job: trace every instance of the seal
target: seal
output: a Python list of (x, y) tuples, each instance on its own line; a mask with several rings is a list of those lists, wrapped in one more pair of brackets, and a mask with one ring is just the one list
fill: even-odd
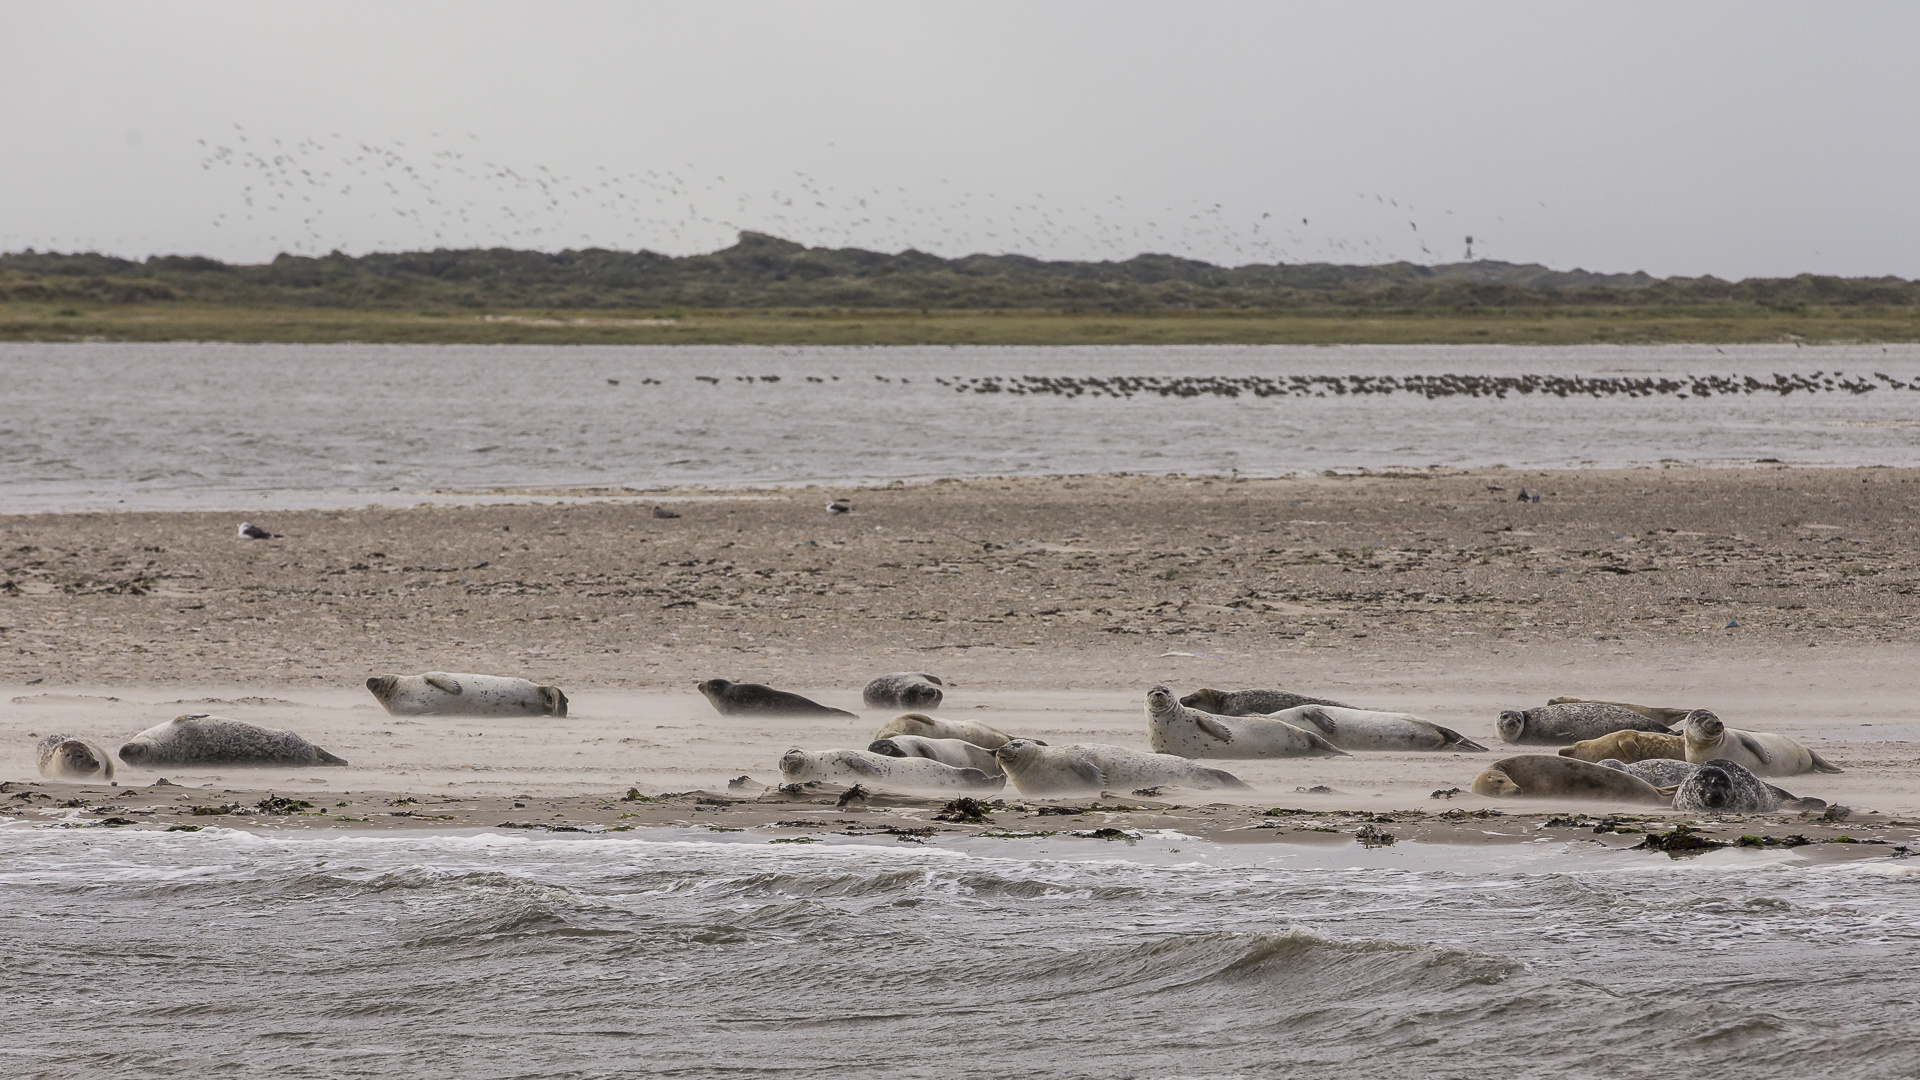
[(1165, 685), (1155, 687), (1146, 694), (1146, 716), (1150, 744), (1154, 752), (1188, 758), (1238, 759), (1349, 756), (1315, 730), (1264, 717), (1225, 717), (1182, 706)]
[(1595, 763), (1605, 767), (1615, 769), (1637, 777), (1658, 788), (1665, 789), (1674, 787), (1682, 782), (1699, 767), (1680, 759), (1656, 757), (1630, 763), (1612, 758), (1604, 759)]
[(978, 721), (937, 718), (918, 713), (909, 713), (898, 716), (891, 720), (876, 733), (875, 740), (904, 735), (909, 735), (934, 740), (958, 739), (991, 750), (1009, 741), (1012, 737), (997, 729)]
[(857, 718), (856, 714), (820, 704), (800, 695), (778, 690), (759, 684), (741, 684), (722, 679), (711, 679), (698, 683), (696, 687), (721, 715), (804, 716), (832, 716)]
[(365, 684), (389, 714), (403, 716), (568, 716), (568, 698), (558, 687), (539, 685), (525, 679), (469, 673), (430, 672), (416, 675), (388, 674), (369, 678)]
[(38, 770), (42, 776), (55, 779), (80, 781), (98, 779), (109, 781), (114, 780), (115, 770), (112, 756), (95, 743), (65, 734), (51, 734), (37, 744)]
[(879, 708), (933, 709), (939, 706), (943, 698), (942, 680), (928, 673), (898, 672), (879, 676), (870, 681), (863, 690), (863, 701), (868, 707)]
[(1194, 764), (1187, 759), (1170, 754), (1144, 753), (1108, 745), (1076, 745), (1052, 747), (1029, 740), (1013, 739), (994, 751), (1007, 776), (1024, 796), (1041, 797), (1097, 793), (1109, 789), (1129, 791), (1138, 788), (1171, 786), (1198, 789), (1251, 789), (1231, 773)]
[(1749, 770), (1730, 760), (1717, 759), (1700, 764), (1680, 785), (1673, 798), (1673, 809), (1684, 812), (1768, 813), (1780, 808), (1782, 801), (1780, 791), (1764, 783)]
[(1659, 804), (1669, 801), (1655, 786), (1627, 773), (1576, 759), (1540, 754), (1515, 756), (1498, 761), (1474, 778), (1470, 787), (1475, 793), (1493, 798), (1520, 797), (1537, 797)]
[(1843, 771), (1789, 736), (1729, 728), (1710, 710), (1698, 709), (1688, 714), (1683, 726), (1686, 760), (1696, 764), (1718, 759), (1733, 761), (1759, 776), (1782, 776), (1813, 772), (1837, 773)]
[(974, 768), (992, 776), (1001, 774), (1002, 770), (991, 749), (960, 739), (933, 739), (909, 735), (896, 735), (874, 740), (867, 748), (869, 752), (897, 758), (925, 758), (958, 768)]
[(1670, 727), (1681, 723), (1690, 710), (1686, 709), (1648, 706), (1619, 702), (1604, 701), (1563, 696), (1550, 699), (1548, 705), (1569, 704), (1605, 704), (1612, 705), (1638, 713), (1656, 722)]
[(1525, 710), (1508, 710), (1501, 713), (1497, 725), (1500, 736), (1504, 742), (1552, 745), (1565, 745), (1580, 741), (1595, 739), (1618, 730), (1635, 730), (1674, 734), (1667, 727), (1640, 714), (1614, 705), (1595, 703), (1564, 703)]
[(1558, 753), (1562, 756), (1593, 762), (1609, 758), (1631, 763), (1652, 759), (1669, 759), (1686, 760), (1685, 741), (1681, 736), (1634, 730), (1623, 730), (1561, 748)]
[(795, 748), (784, 753), (778, 765), (785, 784), (825, 782), (913, 791), (942, 791), (991, 792), (1001, 790), (1006, 778), (1000, 774), (989, 775), (977, 769), (955, 767), (930, 759), (917, 757), (899, 758), (866, 751), (840, 749), (814, 752)]
[(1219, 716), (1265, 715), (1304, 705), (1324, 705), (1345, 708), (1351, 707), (1328, 699), (1307, 696), (1279, 689), (1250, 689), (1235, 691), (1223, 691), (1211, 688), (1201, 688), (1180, 699), (1180, 704)]
[(1450, 729), (1410, 714), (1353, 709), (1333, 706), (1306, 705), (1269, 714), (1273, 719), (1318, 732), (1340, 749), (1354, 751), (1446, 751), (1487, 752), (1487, 748)]
[(120, 760), (130, 765), (149, 767), (169, 765), (206, 765), (244, 767), (301, 766), (345, 766), (348, 762), (316, 746), (298, 734), (205, 714), (186, 714), (140, 732), (119, 749)]

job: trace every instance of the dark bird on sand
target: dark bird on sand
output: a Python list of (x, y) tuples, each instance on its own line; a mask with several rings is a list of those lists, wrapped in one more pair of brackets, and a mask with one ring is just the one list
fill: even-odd
[(658, 519), (678, 519), (681, 515), (677, 512), (657, 504), (652, 509), (652, 516)]
[(828, 512), (832, 514), (841, 514), (853, 512), (853, 507), (849, 499), (833, 499), (827, 506)]
[(243, 522), (238, 525), (237, 533), (240, 538), (252, 540), (268, 539), (275, 538), (276, 535), (264, 529), (247, 522)]

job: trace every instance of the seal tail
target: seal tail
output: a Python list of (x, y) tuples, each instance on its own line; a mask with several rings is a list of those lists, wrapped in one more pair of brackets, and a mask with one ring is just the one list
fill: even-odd
[(1845, 770), (1827, 761), (1816, 753), (1809, 751), (1814, 771), (1826, 773), (1839, 773)]
[[(1488, 752), (1488, 748), (1469, 739), (1457, 731), (1433, 723), (1431, 727), (1442, 736), (1445, 741), (1439, 749), (1475, 752)], [(1562, 756), (1571, 756), (1564, 749), (1560, 751)]]
[(829, 707), (825, 709), (825, 715), (858, 719), (858, 714), (844, 710)]
[[(1217, 769), (1205, 768), (1198, 770), (1199, 774), (1215, 782), (1218, 787), (1239, 790), (1252, 790), (1252, 786), (1231, 773)], [(1343, 756), (1345, 751), (1339, 751)]]
[(320, 748), (316, 747), (316, 753), (319, 759), (319, 764), (325, 766), (348, 766), (347, 761)]

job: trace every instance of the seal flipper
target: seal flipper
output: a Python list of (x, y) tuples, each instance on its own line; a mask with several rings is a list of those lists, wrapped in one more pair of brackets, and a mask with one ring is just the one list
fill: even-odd
[(325, 766), (347, 766), (349, 762), (320, 748), (314, 747), (319, 760), (319, 764)]
[(1194, 718), (1197, 727), (1202, 733), (1225, 743), (1231, 743), (1234, 737), (1232, 731), (1228, 727), (1212, 717), (1205, 714), (1196, 714)]
[[(1330, 736), (1334, 734), (1337, 726), (1334, 720), (1320, 708), (1302, 710), (1298, 721), (1281, 721), (1306, 730), (1311, 730), (1305, 726), (1311, 724), (1313, 728), (1317, 728), (1320, 734)], [(1264, 714), (1271, 719), (1278, 719), (1276, 714)]]
[[(1306, 736), (1313, 753), (1308, 756), (1351, 756), (1348, 752), (1334, 744), (1326, 738), (1311, 729), (1291, 724), (1287, 724)], [(1282, 721), (1276, 721), (1284, 724), (1288, 722)]]
[[(1769, 766), (1773, 764), (1771, 755), (1757, 739), (1747, 732), (1737, 732), (1737, 741), (1741, 747), (1756, 757), (1761, 763)], [(1732, 731), (1728, 734), (1736, 734)]]
[(880, 767), (874, 763), (858, 757), (849, 757), (842, 760), (842, 764), (851, 771), (870, 777), (879, 777), (882, 773)]
[(1828, 773), (1837, 773), (1845, 771), (1840, 767), (1834, 765), (1826, 760), (1817, 753), (1809, 750), (1814, 771)]
[[(1236, 776), (1223, 770), (1207, 768), (1202, 768), (1199, 773), (1215, 781), (1223, 788), (1243, 790), (1252, 790), (1251, 786)], [(1339, 751), (1335, 748), (1338, 753), (1345, 755), (1345, 751)]]
[(968, 785), (976, 789), (997, 790), (1003, 789), (1006, 782), (1006, 775), (991, 776), (978, 769), (968, 767), (959, 769), (962, 780)]
[(462, 691), (461, 684), (450, 676), (443, 673), (428, 673), (423, 676), (423, 680), (430, 685), (452, 695), (460, 695)]
[(896, 758), (903, 758), (914, 756), (909, 754), (894, 741), (890, 738), (875, 740), (866, 748), (868, 752)]
[[(1439, 749), (1475, 752), (1489, 752), (1487, 748), (1467, 738), (1458, 732), (1446, 727), (1428, 722), (1427, 725), (1446, 740)], [(1571, 756), (1564, 749), (1560, 751), (1562, 756)]]
[(1092, 787), (1103, 790), (1106, 786), (1103, 771), (1091, 762), (1076, 759), (1069, 762), (1070, 769)]
[(540, 686), (539, 689), (547, 715), (563, 718), (568, 715), (568, 700), (565, 694), (556, 686)]

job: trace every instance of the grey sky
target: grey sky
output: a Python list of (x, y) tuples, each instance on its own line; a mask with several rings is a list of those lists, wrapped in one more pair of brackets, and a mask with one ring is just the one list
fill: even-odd
[(1597, 270), (1742, 276), (1813, 272), (1920, 276), (1920, 4), (866, 3), (30, 3), (0, 0), (0, 249), (95, 249), (133, 256), (179, 251), (258, 261), (280, 250), (355, 252), (466, 245), (647, 247), (681, 254), (723, 246), (744, 226), (812, 243), (1097, 259), (1158, 250), (1220, 262), (1458, 260), (1471, 233), (1475, 255)]

